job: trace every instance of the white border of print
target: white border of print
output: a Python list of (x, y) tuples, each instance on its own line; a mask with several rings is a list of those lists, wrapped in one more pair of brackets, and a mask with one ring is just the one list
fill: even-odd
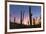
[[(7, 32), (16, 32), (27, 31), (32, 31), (43, 30), (43, 4), (38, 4), (26, 3), (21, 3), (11, 2), (7, 2)], [(19, 29), (10, 29), (9, 18), (9, 11), (10, 13), (9, 8), (10, 4), (15, 5), (25, 5), (36, 6), (41, 6), (41, 28), (31, 28)]]

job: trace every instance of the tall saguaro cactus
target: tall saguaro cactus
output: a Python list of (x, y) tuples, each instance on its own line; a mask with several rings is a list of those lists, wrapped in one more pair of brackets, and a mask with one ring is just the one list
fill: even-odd
[(23, 21), (24, 19), (24, 15), (25, 11), (23, 11)]
[(22, 25), (22, 10), (21, 12), (21, 16), (20, 19), (21, 17), (20, 21)]
[(29, 6), (29, 13), (30, 25), (32, 25), (32, 15), (31, 10), (31, 6)]
[(23, 20), (24, 20), (24, 11), (22, 12), (21, 10), (21, 18), (20, 16), (21, 20), (20, 19), (21, 25)]

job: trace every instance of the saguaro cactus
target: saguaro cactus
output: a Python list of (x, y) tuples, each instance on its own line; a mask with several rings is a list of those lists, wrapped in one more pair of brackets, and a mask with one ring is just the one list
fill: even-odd
[(33, 25), (35, 25), (35, 19), (33, 17)]
[(32, 15), (31, 10), (31, 6), (29, 6), (29, 15), (30, 21), (30, 25), (32, 25)]
[(17, 17), (14, 17), (14, 24), (15, 22), (16, 19), (15, 18)]
[(24, 21), (24, 17), (25, 11), (23, 11), (23, 19)]
[(16, 19), (15, 18), (17, 17), (14, 17), (14, 29), (15, 27), (15, 21)]
[(22, 10), (21, 12), (21, 16), (20, 19), (21, 17), (20, 21), (22, 25)]

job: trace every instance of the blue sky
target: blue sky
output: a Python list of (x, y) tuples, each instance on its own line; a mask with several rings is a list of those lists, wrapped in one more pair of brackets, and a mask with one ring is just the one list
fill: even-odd
[[(21, 11), (24, 12), (24, 17), (27, 18), (25, 17), (29, 16), (29, 5), (10, 5), (10, 13), (12, 18), (16, 17), (19, 21), (21, 15), (20, 14)], [(32, 18), (33, 18), (37, 17), (41, 15), (41, 7), (39, 6), (31, 6)]]

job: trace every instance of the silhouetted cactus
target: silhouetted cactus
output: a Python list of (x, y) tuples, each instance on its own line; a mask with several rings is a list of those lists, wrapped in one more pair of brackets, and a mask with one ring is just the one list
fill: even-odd
[(24, 20), (24, 15), (25, 11), (23, 11), (23, 19), (21, 20)]
[(11, 12), (10, 14), (10, 23), (11, 21)]
[(35, 19), (33, 17), (33, 23), (35, 26)]
[(14, 22), (15, 24), (16, 17), (14, 17)]
[(22, 10), (21, 12), (20, 16), (21, 14), (20, 21), (22, 25)]
[(15, 23), (16, 17), (14, 17), (14, 29), (15, 27)]
[(32, 15), (31, 10), (31, 6), (29, 6), (29, 15), (30, 21), (30, 25), (32, 25)]
[(21, 10), (21, 18), (20, 16), (21, 20), (20, 19), (21, 25), (23, 20), (24, 20), (24, 11), (22, 12)]

